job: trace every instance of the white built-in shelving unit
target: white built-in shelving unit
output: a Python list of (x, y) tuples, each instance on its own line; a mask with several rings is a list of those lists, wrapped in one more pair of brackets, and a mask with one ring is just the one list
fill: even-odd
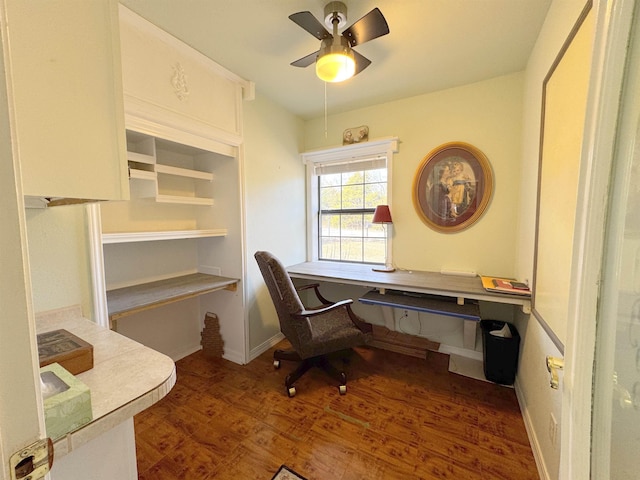
[[(204, 318), (207, 313), (218, 314), (225, 358), (240, 363), (246, 362), (247, 340), (243, 284), (244, 270), (244, 236), (242, 202), (241, 149), (242, 140), (241, 101), (253, 95), (253, 86), (132, 12), (120, 4), (120, 20), (126, 136), (130, 199), (126, 201), (102, 202), (98, 211), (103, 267), (96, 263), (103, 273), (107, 318), (100, 320), (120, 332), (177, 360), (199, 349)], [(100, 283), (101, 274), (97, 271), (95, 283)]]

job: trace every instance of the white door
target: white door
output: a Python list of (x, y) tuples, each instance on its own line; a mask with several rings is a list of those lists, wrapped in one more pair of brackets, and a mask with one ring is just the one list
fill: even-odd
[(599, 311), (597, 325), (595, 364), (595, 384), (593, 399), (592, 464), (592, 478), (605, 478), (613, 480), (628, 480), (640, 478), (640, 185), (640, 29), (637, 11), (631, 34), (631, 45), (625, 74), (618, 131), (616, 139), (607, 219)]
[(570, 328), (565, 353), (565, 371), (563, 395), (562, 438), (560, 479), (624, 480), (640, 478), (640, 154), (640, 19), (634, 0), (596, 1), (597, 13), (593, 63), (581, 176), (581, 196), (577, 213), (572, 278), (572, 305), (569, 321)]
[(10, 75), (5, 75), (10, 66), (5, 64), (6, 52), (5, 44), (6, 30), (4, 3), (0, 3), (0, 34), (2, 38), (3, 54), (0, 59), (0, 296), (0, 480), (9, 479), (9, 461), (12, 454), (44, 437), (44, 424), (39, 386), (36, 382), (38, 378), (35, 326), (31, 309), (31, 295), (27, 257), (27, 245), (22, 193), (16, 159), (14, 154), (10, 123), (11, 114), (7, 100), (7, 79)]

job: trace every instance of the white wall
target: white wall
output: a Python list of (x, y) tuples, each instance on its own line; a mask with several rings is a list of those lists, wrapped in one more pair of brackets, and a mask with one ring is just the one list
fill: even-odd
[[(518, 278), (531, 278), (533, 273), (540, 125), (542, 98), (542, 83), (568, 35), (579, 16), (586, 2), (555, 0), (551, 6), (544, 25), (528, 63), (525, 76), (523, 128), (521, 160), (520, 201), (515, 271)], [(522, 338), (521, 354), (517, 386), (521, 407), (529, 428), (535, 452), (539, 454), (538, 459), (544, 478), (558, 479), (560, 452), (560, 437), (553, 445), (549, 433), (549, 424), (552, 413), (559, 425), (561, 421), (561, 391), (549, 388), (549, 375), (546, 368), (546, 355), (563, 357), (535, 318), (520, 314), (518, 318), (517, 325)]]
[[(324, 117), (308, 121), (305, 126), (305, 148), (310, 149), (341, 144), (343, 129), (367, 124), (370, 129), (370, 139), (397, 135), (400, 141), (399, 152), (393, 157), (391, 208), (394, 222), (392, 254), (395, 266), (400, 268), (439, 271), (444, 268), (470, 271), (499, 276), (509, 276), (514, 274), (517, 217), (518, 213), (522, 124), (522, 93), (524, 76), (521, 72), (464, 86), (374, 106), (328, 117), (328, 139), (324, 134)], [(452, 141), (463, 141), (471, 144), (483, 151), (492, 167), (494, 178), (493, 198), (483, 216), (473, 226), (459, 233), (447, 234), (436, 232), (422, 222), (413, 205), (412, 187), (415, 173), (426, 155), (439, 145)]]
[(249, 320), (249, 330), (250, 360), (270, 346), (269, 341), (281, 331), (274, 308), (253, 255), (258, 250), (272, 251), (286, 266), (304, 261), (306, 244), (305, 233), (306, 210), (305, 205), (305, 170), (299, 155), (302, 150), (302, 121), (258, 93), (254, 101), (244, 103), (244, 144), (247, 271), (245, 287)]

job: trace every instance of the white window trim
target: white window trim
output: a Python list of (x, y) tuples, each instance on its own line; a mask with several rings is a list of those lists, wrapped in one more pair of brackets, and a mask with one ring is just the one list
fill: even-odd
[[(385, 137), (361, 143), (308, 151), (301, 154), (301, 158), (306, 167), (307, 213), (307, 261), (318, 261), (318, 222), (317, 213), (319, 209), (318, 200), (318, 184), (314, 169), (315, 163), (343, 162), (367, 157), (386, 156), (388, 173), (387, 182), (387, 200), (393, 216), (392, 199), (392, 178), (393, 154), (398, 152), (398, 137)], [(387, 263), (392, 265), (392, 237), (389, 233), (393, 229), (387, 229), (387, 250), (388, 254)]]

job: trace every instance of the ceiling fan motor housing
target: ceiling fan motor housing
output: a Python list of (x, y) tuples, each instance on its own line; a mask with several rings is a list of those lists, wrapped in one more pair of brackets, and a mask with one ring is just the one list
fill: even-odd
[(333, 29), (333, 25), (334, 17), (338, 19), (338, 23), (337, 27), (341, 28), (345, 26), (347, 21), (347, 9), (346, 5), (342, 2), (338, 1), (332, 1), (327, 4), (324, 9), (325, 23), (329, 29)]
[(318, 58), (328, 54), (341, 54), (353, 57), (353, 51), (350, 46), (349, 41), (345, 37), (341, 36), (336, 36), (338, 37), (328, 38), (322, 40), (320, 49), (318, 53)]

